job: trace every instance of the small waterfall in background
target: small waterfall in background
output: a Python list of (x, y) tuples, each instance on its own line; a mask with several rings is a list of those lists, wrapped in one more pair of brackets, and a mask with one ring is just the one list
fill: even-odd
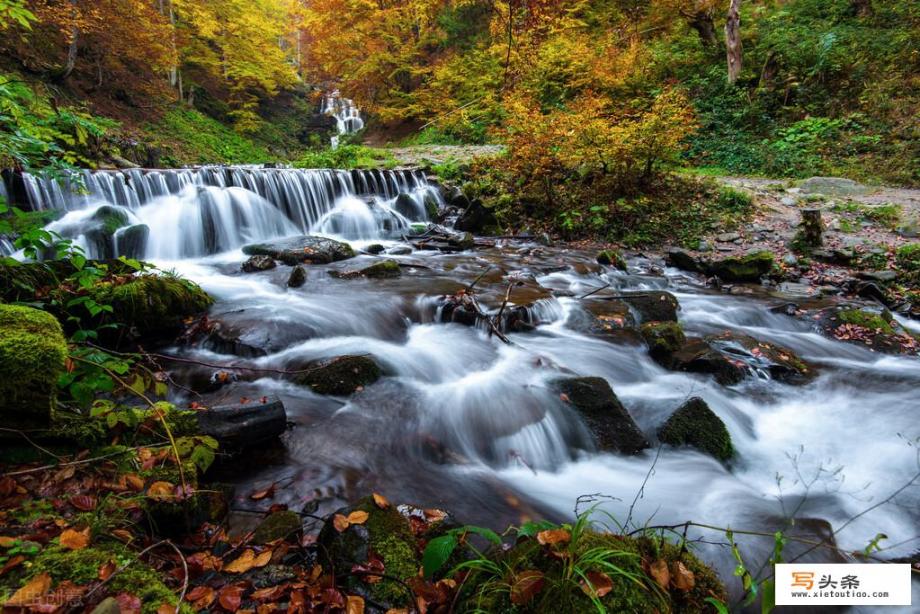
[[(442, 202), (439, 190), (428, 183), (422, 172), (410, 170), (343, 170), (242, 167), (205, 167), (194, 169), (161, 170), (87, 171), (62, 179), (22, 173), (18, 193), (25, 194), (26, 203), (15, 203), (33, 211), (56, 210), (63, 214), (46, 228), (81, 244), (89, 257), (104, 258), (124, 256), (154, 259), (174, 259), (204, 256), (239, 248), (248, 243), (306, 233), (332, 234), (347, 240), (366, 240), (400, 235), (412, 222), (427, 221), (426, 207)], [(12, 251), (12, 246), (0, 240), (0, 254)]]
[(331, 143), (332, 147), (336, 148), (339, 143), (341, 135), (350, 134), (360, 131), (364, 126), (364, 122), (357, 107), (351, 99), (341, 97), (337, 90), (324, 97), (322, 108), (322, 113), (330, 115), (336, 119), (337, 127), (337, 135), (332, 136)]

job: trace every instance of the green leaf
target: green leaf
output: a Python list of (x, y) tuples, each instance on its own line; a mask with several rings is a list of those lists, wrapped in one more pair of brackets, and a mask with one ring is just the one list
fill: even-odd
[(718, 614), (730, 614), (729, 610), (725, 603), (713, 597), (707, 597), (704, 601), (712, 606), (716, 610)]
[(762, 614), (770, 614), (776, 606), (775, 584), (774, 580), (767, 580), (762, 583), (761, 600), (761, 610)]
[(453, 553), (458, 544), (458, 539), (452, 532), (446, 535), (432, 539), (427, 545), (423, 554), (422, 562), (425, 577), (429, 578), (444, 565)]
[(496, 545), (501, 545), (502, 541), (499, 535), (490, 529), (474, 526), (465, 526), (460, 530), (466, 533), (472, 533), (480, 536), (486, 539)]

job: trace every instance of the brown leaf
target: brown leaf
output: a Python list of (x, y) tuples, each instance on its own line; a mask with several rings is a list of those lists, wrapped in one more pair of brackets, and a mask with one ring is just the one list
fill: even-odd
[(249, 597), (256, 601), (277, 601), (284, 595), (287, 590), (287, 586), (283, 585), (274, 586), (257, 590)]
[(667, 590), (670, 582), (670, 574), (668, 570), (667, 562), (662, 559), (659, 559), (649, 565), (649, 574), (659, 585), (663, 589)]
[(135, 474), (127, 474), (124, 476), (127, 486), (136, 492), (141, 492), (144, 488), (145, 482), (143, 478)]
[(140, 614), (142, 605), (139, 597), (129, 593), (120, 593), (115, 598), (118, 603), (120, 614)]
[(365, 603), (363, 598), (359, 596), (348, 596), (346, 599), (346, 614), (364, 614), (365, 608)]
[(6, 536), (0, 536), (0, 547), (5, 548), (9, 548), (15, 545), (17, 540), (14, 538)]
[(124, 543), (130, 543), (134, 538), (133, 534), (129, 531), (125, 529), (115, 529), (111, 531), (112, 536), (113, 536)]
[(218, 597), (219, 604), (225, 609), (231, 612), (235, 612), (239, 610), (244, 590), (244, 588), (237, 586), (226, 586), (220, 590)]
[(269, 487), (264, 489), (253, 492), (250, 496), (250, 500), (258, 501), (263, 499), (270, 498), (274, 496), (276, 487), (276, 483), (273, 482)]
[(116, 569), (116, 565), (113, 561), (109, 561), (99, 567), (98, 572), (98, 579), (104, 581), (108, 579), (114, 573)]
[(368, 520), (369, 516), (367, 512), (358, 510), (353, 512), (348, 515), (347, 520), (350, 525), (359, 525), (363, 524)]
[(167, 603), (163, 603), (156, 609), (156, 614), (175, 614), (175, 607)]
[(197, 586), (189, 591), (186, 595), (185, 599), (193, 604), (192, 608), (197, 611), (204, 610), (208, 608), (212, 604), (216, 597), (216, 593), (213, 588), (206, 586)]
[(542, 589), (545, 583), (544, 574), (537, 570), (528, 570), (520, 573), (515, 576), (515, 580), (511, 587), (511, 602), (515, 605), (524, 605), (530, 602)]
[(224, 567), (224, 571), (228, 573), (244, 573), (253, 568), (256, 559), (255, 552), (251, 549), (246, 549), (242, 555)]
[(383, 496), (377, 493), (373, 493), (373, 499), (376, 505), (381, 509), (387, 509), (390, 505), (389, 501)]
[(87, 547), (90, 542), (90, 526), (80, 531), (73, 529), (67, 529), (62, 532), (60, 536), (60, 544), (63, 548), (71, 550), (79, 550)]
[(24, 555), (16, 555), (9, 559), (0, 569), (0, 576), (4, 575), (8, 571), (16, 567), (26, 560)]
[(695, 585), (695, 578), (694, 573), (690, 570), (680, 561), (672, 562), (670, 570), (675, 588), (684, 591), (688, 591), (693, 589)]
[(443, 520), (447, 517), (447, 513), (441, 510), (437, 509), (425, 509), (423, 513), (425, 517), (428, 522), (433, 523), (439, 522)]
[(613, 587), (613, 583), (609, 576), (601, 572), (595, 571), (589, 571), (585, 574), (588, 581), (582, 580), (580, 584), (583, 592), (590, 597), (594, 597), (601, 598), (610, 593)]
[(42, 573), (35, 576), (27, 583), (14, 593), (10, 599), (3, 605), (7, 607), (14, 606), (22, 606), (35, 601), (39, 597), (45, 594), (51, 588), (52, 582), (50, 575), (46, 573)]
[(161, 501), (169, 501), (174, 499), (174, 491), (175, 487), (170, 483), (163, 481), (157, 481), (152, 483), (148, 489), (147, 494), (149, 498)]
[(88, 495), (78, 495), (71, 497), (70, 502), (75, 508), (81, 511), (87, 512), (95, 509), (96, 503), (96, 498)]
[(542, 545), (549, 545), (568, 542), (571, 538), (570, 532), (565, 529), (560, 528), (558, 529), (553, 529), (542, 531), (537, 534), (537, 541)]
[(333, 525), (337, 532), (341, 533), (345, 531), (350, 525), (349, 521), (344, 515), (340, 514), (335, 514), (333, 518)]
[(256, 568), (263, 567), (269, 563), (271, 559), (273, 554), (271, 550), (265, 550), (265, 551), (257, 555), (253, 561), (253, 567)]

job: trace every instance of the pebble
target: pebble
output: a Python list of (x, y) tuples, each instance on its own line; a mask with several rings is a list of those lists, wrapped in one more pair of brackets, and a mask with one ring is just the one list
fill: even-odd
[(785, 265), (790, 266), (795, 266), (798, 262), (797, 257), (793, 254), (789, 253), (784, 256), (782, 260)]
[(795, 198), (789, 197), (785, 197), (781, 199), (781, 203), (785, 206), (795, 206), (797, 202)]
[(716, 236), (716, 240), (720, 242), (732, 242), (737, 240), (741, 238), (740, 234), (736, 232), (730, 232), (726, 233), (723, 233)]

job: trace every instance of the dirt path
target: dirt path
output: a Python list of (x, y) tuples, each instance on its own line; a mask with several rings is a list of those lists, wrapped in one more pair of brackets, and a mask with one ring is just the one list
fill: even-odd
[(421, 145), (415, 146), (391, 148), (385, 150), (398, 160), (399, 164), (403, 166), (423, 166), (433, 164), (442, 164), (449, 161), (455, 161), (461, 163), (469, 163), (473, 158), (494, 156), (500, 153), (504, 148), (499, 145)]

